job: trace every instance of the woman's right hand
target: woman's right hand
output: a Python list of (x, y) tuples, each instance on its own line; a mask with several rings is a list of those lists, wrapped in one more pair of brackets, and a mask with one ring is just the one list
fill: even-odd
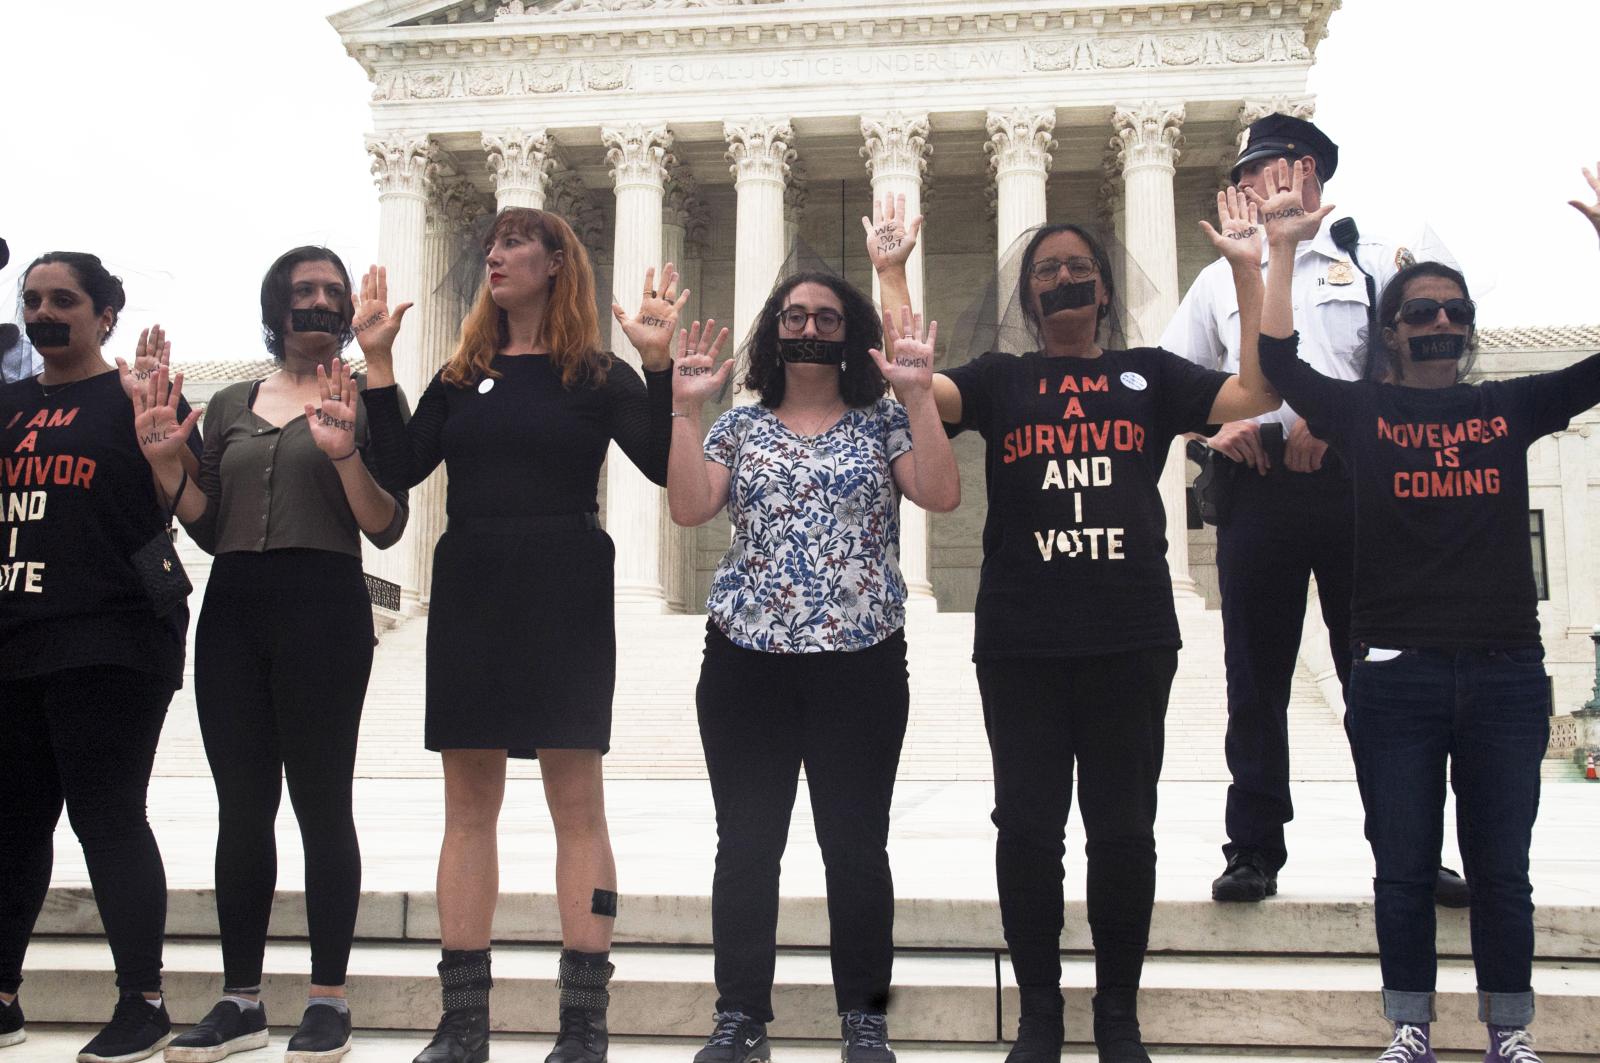
[(905, 194), (885, 195), (882, 201), (874, 201), (874, 214), (871, 220), (863, 216), (861, 220), (866, 234), (866, 249), (875, 271), (880, 273), (889, 269), (903, 269), (915, 248), (923, 223), (923, 217), (907, 218)]
[(1214, 228), (1203, 219), (1200, 224), (1218, 253), (1235, 265), (1249, 265), (1259, 270), (1262, 252), (1262, 227), (1259, 222), (1257, 208), (1237, 186), (1231, 186), (1217, 192), (1218, 227)]
[(1569, 201), (1572, 206), (1585, 216), (1600, 235), (1600, 163), (1597, 163), (1596, 169), (1592, 172), (1586, 166), (1583, 170), (1583, 175), (1596, 196), (1596, 202), (1592, 205), (1576, 199)]
[(157, 324), (142, 331), (137, 342), (134, 360), (131, 366), (120, 357), (116, 359), (120, 382), (131, 403), (137, 404), (135, 391), (147, 389), (149, 381), (156, 371), (169, 365), (171, 345), (166, 339), (162, 327)]
[(1291, 163), (1285, 158), (1267, 164), (1264, 171), (1271, 194), (1264, 198), (1248, 187), (1245, 191), (1251, 205), (1256, 208), (1270, 244), (1295, 244), (1313, 239), (1319, 230), (1323, 220), (1335, 207), (1329, 203), (1312, 212), (1304, 208), (1304, 172), (1300, 163)]
[(678, 357), (674, 360), (672, 381), (673, 407), (678, 412), (697, 412), (706, 402), (719, 394), (725, 385), (734, 363), (732, 357), (717, 365), (717, 359), (729, 335), (729, 329), (723, 328), (713, 336), (715, 320), (711, 319), (702, 324), (697, 320), (689, 330), (680, 330)]
[(362, 279), (360, 297), (355, 306), (355, 314), (352, 324), (356, 339), (367, 361), (370, 375), (374, 364), (387, 375), (392, 375), (392, 348), (404, 315), (414, 304), (409, 302), (400, 304), (391, 315), (388, 306), (387, 275), (385, 267), (372, 265)]
[(169, 385), (167, 366), (161, 365), (149, 378), (144, 387), (135, 389), (134, 397), (136, 437), (144, 457), (153, 469), (174, 468), (181, 464), (181, 457), (193, 428), (200, 418), (200, 411), (192, 410), (186, 418), (178, 419), (178, 407), (183, 379), (180, 371)]

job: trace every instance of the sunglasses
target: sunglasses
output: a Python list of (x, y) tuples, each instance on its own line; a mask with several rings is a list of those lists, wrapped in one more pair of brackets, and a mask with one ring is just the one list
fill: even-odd
[(1082, 256), (1073, 256), (1063, 260), (1052, 258), (1039, 261), (1032, 265), (1030, 272), (1034, 280), (1041, 282), (1055, 279), (1063, 265), (1067, 268), (1069, 279), (1076, 281), (1082, 281), (1093, 277), (1098, 271), (1098, 266), (1094, 259)]
[(823, 336), (828, 336), (837, 332), (844, 320), (843, 314), (828, 308), (810, 312), (798, 307), (790, 307), (783, 310), (777, 315), (780, 323), (784, 328), (793, 333), (803, 332), (809, 320), (814, 320), (817, 334)]
[(1450, 323), (1460, 326), (1471, 326), (1475, 319), (1475, 305), (1470, 299), (1454, 298), (1441, 302), (1427, 297), (1408, 300), (1401, 305), (1398, 315), (1399, 320), (1410, 326), (1424, 326), (1436, 320), (1438, 312), (1443, 308)]

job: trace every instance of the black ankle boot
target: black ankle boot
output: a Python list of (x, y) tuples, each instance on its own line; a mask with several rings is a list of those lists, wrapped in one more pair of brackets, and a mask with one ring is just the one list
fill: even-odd
[(1093, 999), (1093, 1030), (1100, 1063), (1152, 1063), (1142, 1043), (1137, 1013), (1137, 991), (1118, 990), (1096, 993)]
[(1059, 1063), (1064, 1042), (1063, 1000), (1059, 988), (1024, 987), (1020, 989), (1021, 1009), (1016, 1039), (1006, 1058), (1006, 1063)]
[(493, 983), (490, 974), (490, 949), (479, 950), (442, 950), (442, 959), (438, 966), (442, 987), (443, 1013), (433, 1038), (412, 1063), (486, 1063), (489, 1057), (489, 993)]
[(608, 1047), (607, 1012), (609, 1001), (608, 985), (615, 966), (608, 962), (608, 953), (592, 954), (563, 949), (559, 962), (560, 1024), (557, 1040), (545, 1063), (606, 1063)]

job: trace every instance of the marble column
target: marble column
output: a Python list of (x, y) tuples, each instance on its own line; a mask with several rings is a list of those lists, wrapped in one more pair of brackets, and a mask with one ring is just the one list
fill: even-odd
[(556, 163), (553, 141), (542, 128), (529, 131), (514, 129), (498, 134), (485, 133), (481, 138), (487, 166), (494, 179), (496, 208), (518, 207), (544, 209), (551, 175)]
[[(735, 180), (736, 202), (734, 311), (729, 342), (738, 350), (747, 337), (776, 280), (785, 258), (784, 200), (785, 184), (796, 153), (792, 146), (794, 134), (787, 118), (755, 116), (725, 123), (726, 157)], [(742, 362), (734, 369), (734, 403), (754, 402), (754, 396), (738, 384), (747, 369)]]
[[(1563, 578), (1567, 601), (1567, 636), (1587, 636), (1600, 618), (1596, 612), (1596, 597), (1588, 529), (1588, 517), (1590, 500), (1585, 452), (1592, 429), (1590, 425), (1575, 425), (1555, 436), (1559, 464), (1564, 571)], [(1547, 580), (1554, 567), (1547, 565)]]
[[(1156, 343), (1179, 303), (1174, 192), (1174, 178), (1186, 110), (1181, 103), (1143, 101), (1117, 107), (1113, 118), (1114, 140), (1123, 179), (1125, 202), (1125, 238), (1128, 260), (1123, 286), (1138, 333), (1129, 342)], [(1166, 513), (1169, 564), (1175, 595), (1191, 604), (1200, 600), (1196, 584), (1189, 573), (1184, 439), (1174, 440), (1161, 474), (1161, 491)], [(1149, 289), (1132, 281), (1138, 270)]]
[(988, 111), (986, 125), (989, 138), (984, 147), (990, 158), (990, 168), (996, 188), (996, 216), (997, 260), (1003, 261), (1007, 251), (1020, 234), (1047, 220), (1046, 190), (1047, 176), (1052, 164), (1051, 150), (1057, 145), (1051, 135), (1055, 125), (1055, 110), (1014, 107), (1008, 110)]
[[(667, 611), (678, 613), (688, 612), (689, 581), (687, 567), (692, 541), (693, 529), (679, 527), (671, 519), (666, 507), (660, 508), (660, 534), (662, 546), (662, 582)], [(680, 287), (688, 286), (687, 240), (688, 204), (692, 191), (690, 178), (680, 170), (671, 173), (666, 182), (661, 233), (661, 262), (673, 262), (681, 275)], [(685, 315), (679, 323), (686, 329), (693, 319)]]
[[(404, 131), (367, 137), (367, 147), (380, 202), (378, 260), (386, 268), (391, 305), (407, 301), (424, 303), (430, 287), (424, 275), (427, 200), (437, 169), (437, 151), (428, 136)], [(418, 608), (419, 577), (412, 553), (397, 547), (382, 552), (363, 541), (364, 566), (367, 572), (400, 585), (402, 612), (413, 612)], [(422, 378), (423, 354), (421, 329), (402, 328), (394, 344), (394, 375), (414, 401), (421, 393), (415, 382)]]
[[(647, 268), (661, 269), (663, 200), (672, 135), (664, 125), (631, 124), (601, 129), (615, 189), (616, 211), (611, 290), (629, 311), (637, 307)], [(607, 461), (607, 530), (616, 544), (615, 585), (617, 611), (658, 614), (667, 610), (661, 568), (662, 490), (647, 479), (614, 444)], [(612, 317), (612, 351), (638, 369), (641, 361), (620, 327)]]
[(785, 188), (783, 201), (784, 221), (784, 253), (786, 259), (796, 254), (798, 247), (798, 236), (809, 193), (804, 163), (797, 161), (791, 165), (789, 179)]
[[(873, 200), (878, 202), (888, 195), (904, 195), (908, 219), (921, 213), (922, 186), (930, 150), (927, 140), (929, 129), (927, 115), (895, 111), (862, 117), (860, 127), (864, 143), (860, 151), (870, 173)], [(900, 567), (907, 586), (909, 609), (936, 609), (931, 579), (929, 521), (926, 512), (903, 498), (900, 515)], [(923, 279), (924, 244), (919, 242), (906, 266), (907, 282), (914, 309), (925, 314), (927, 309)], [(874, 275), (874, 299), (879, 299), (879, 285)]]

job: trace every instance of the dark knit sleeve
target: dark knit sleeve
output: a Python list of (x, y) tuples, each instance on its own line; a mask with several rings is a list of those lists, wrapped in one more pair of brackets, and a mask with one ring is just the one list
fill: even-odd
[(660, 486), (666, 485), (671, 428), (671, 369), (645, 371), (643, 383), (633, 367), (619, 359), (614, 359), (607, 374), (606, 390), (608, 399), (609, 429), (611, 437), (629, 458), (650, 481)]
[(397, 386), (370, 388), (363, 393), (375, 456), (372, 464), (380, 484), (395, 497), (421, 483), (443, 459), (443, 431), (448, 409), (445, 387), (437, 373), (428, 386), (409, 420), (405, 418), (402, 397)]
[(1298, 357), (1298, 332), (1284, 339), (1261, 334), (1259, 350), (1261, 369), (1273, 387), (1288, 405), (1303, 418), (1317, 427), (1318, 432), (1337, 433), (1358, 406), (1349, 398), (1361, 387), (1356, 383), (1327, 377)]
[[(372, 437), (370, 410), (367, 410), (367, 436), (358, 448), (361, 461), (373, 478), (391, 497), (395, 506), (394, 514), (388, 526), (376, 533), (369, 533), (363, 530), (363, 534), (377, 549), (388, 549), (401, 539), (409, 519), (409, 498), (407, 489), (385, 485), (379, 463), (379, 454)], [(403, 391), (396, 385), (393, 390), (403, 420), (410, 418), (409, 405)], [(366, 405), (364, 398), (358, 398), (358, 402)]]
[(207, 505), (202, 515), (195, 521), (180, 521), (189, 537), (205, 552), (215, 554), (218, 538), (218, 516), (222, 499), (220, 469), (226, 428), (237, 413), (225, 390), (219, 393), (207, 404), (198, 432), (191, 434), (191, 442), (198, 433), (202, 440), (195, 484), (206, 497)]

